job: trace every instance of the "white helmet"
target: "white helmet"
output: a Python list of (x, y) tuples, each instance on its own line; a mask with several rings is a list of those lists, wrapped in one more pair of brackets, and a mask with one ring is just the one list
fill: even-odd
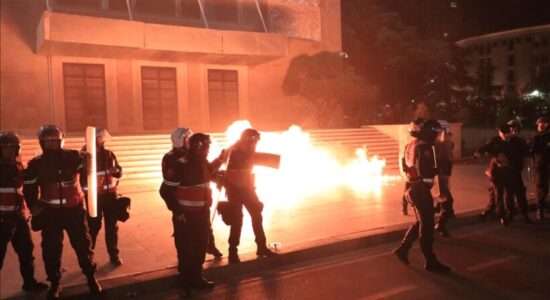
[(112, 136), (110, 135), (109, 131), (105, 128), (96, 128), (96, 138), (103, 137), (106, 141), (110, 140)]
[(184, 141), (186, 137), (188, 137), (187, 138), (191, 136), (192, 132), (189, 128), (177, 128), (172, 131), (171, 136), (172, 147), (175, 148), (180, 148), (184, 146)]
[(449, 134), (450, 132), (450, 123), (449, 123), (445, 120), (438, 120), (438, 121), (442, 128), (445, 132), (445, 133)]

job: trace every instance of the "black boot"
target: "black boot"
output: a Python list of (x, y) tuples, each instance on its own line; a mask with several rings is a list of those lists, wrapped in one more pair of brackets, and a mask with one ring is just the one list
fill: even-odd
[(272, 251), (264, 245), (259, 245), (261, 246), (258, 246), (256, 254), (259, 257), (272, 257), (277, 255), (278, 254)]
[(47, 293), (47, 299), (61, 299), (62, 287), (59, 282), (51, 282), (50, 287)]
[(212, 289), (215, 287), (215, 283), (211, 281), (209, 281), (201, 277), (201, 278), (192, 282), (191, 283), (191, 287), (195, 289), (204, 290)]
[(436, 224), (434, 228), (434, 230), (440, 234), (441, 236), (446, 237), (450, 237), (450, 235), (448, 231), (447, 231), (445, 227), (439, 224)]
[(91, 276), (87, 276), (87, 283), (89, 290), (91, 294), (100, 294), (102, 290), (102, 288), (99, 283), (96, 279), (94, 275), (89, 275)]
[(42, 282), (38, 282), (36, 279), (32, 278), (31, 280), (25, 281), (23, 285), (22, 284), (22, 289), (25, 291), (30, 292), (44, 290), (48, 288), (48, 285)]
[(401, 246), (393, 250), (393, 252), (400, 261), (406, 265), (409, 265), (410, 263), (408, 259), (408, 250)]
[(523, 222), (527, 224), (533, 223), (532, 222), (528, 215), (526, 214), (524, 214), (523, 217)]
[(117, 255), (115, 256), (111, 256), (110, 258), (110, 262), (112, 265), (117, 267), (122, 265), (123, 263), (122, 259)]
[(505, 217), (501, 217), (500, 219), (500, 223), (504, 226), (506, 227), (509, 224), (507, 218)]
[(220, 251), (215, 245), (209, 244), (208, 248), (207, 249), (206, 253), (212, 255), (217, 258), (222, 257), (223, 255)]
[(542, 208), (537, 210), (537, 215), (536, 213), (537, 220), (541, 221), (545, 219), (544, 214), (544, 212)]
[(228, 259), (230, 263), (237, 263), (241, 262), (240, 258), (237, 251), (237, 248), (229, 248), (229, 250)]
[(425, 268), (426, 270), (432, 272), (448, 273), (452, 270), (447, 266), (441, 263), (436, 259), (435, 258), (431, 260), (427, 262), (426, 261)]

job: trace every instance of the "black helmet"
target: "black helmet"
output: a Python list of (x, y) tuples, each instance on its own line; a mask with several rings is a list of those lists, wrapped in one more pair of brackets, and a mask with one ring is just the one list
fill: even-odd
[(537, 119), (536, 124), (543, 123), (550, 123), (550, 121), (548, 117), (539, 117), (541, 118)]
[(200, 150), (206, 145), (210, 145), (211, 144), (211, 140), (209, 135), (202, 133), (195, 133), (189, 138), (189, 142), (191, 151), (195, 151)]
[(63, 146), (64, 134), (60, 127), (56, 125), (52, 124), (46, 124), (48, 125), (44, 125), (39, 129), (38, 136), (39, 142), (42, 149), (44, 149), (43, 142), (47, 140), (55, 140), (59, 141), (60, 148)]
[(422, 118), (417, 118), (410, 122), (408, 132), (409, 130), (409, 134), (410, 133), (414, 131), (418, 131), (420, 127), (420, 125), (426, 120)]
[(413, 131), (411, 132), (411, 136), (412, 136), (430, 143), (434, 142), (439, 132), (443, 130), (439, 122), (435, 120), (427, 120), (423, 122), (422, 123), (417, 131)]
[(522, 129), (522, 125), (519, 119), (513, 119), (509, 121), (508, 120), (507, 124), (510, 128), (514, 128), (518, 129), (518, 131)]
[(507, 124), (502, 124), (496, 127), (497, 131), (507, 134), (508, 133), (510, 133), (510, 126)]
[(252, 128), (246, 128), (241, 134), (240, 140), (245, 142), (256, 141), (260, 140), (260, 133), (256, 130)]
[(3, 131), (1, 132), (0, 133), (0, 145), (6, 145), (16, 147), (17, 155), (19, 155), (20, 149), (20, 139), (16, 132), (10, 131)]

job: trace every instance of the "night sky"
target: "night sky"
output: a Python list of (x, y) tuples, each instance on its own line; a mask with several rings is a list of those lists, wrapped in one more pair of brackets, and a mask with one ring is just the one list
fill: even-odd
[(518, 28), (546, 24), (550, 24), (550, 0), (463, 0), (458, 2), (463, 5), (464, 20), (463, 18), (463, 37), (473, 36), (506, 30)]

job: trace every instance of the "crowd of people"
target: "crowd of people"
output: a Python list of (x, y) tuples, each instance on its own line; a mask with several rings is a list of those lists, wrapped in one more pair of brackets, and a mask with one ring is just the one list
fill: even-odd
[[(53, 125), (44, 125), (39, 129), (38, 138), (42, 153), (29, 161), (26, 170), (20, 160), (21, 140), (15, 132), (5, 131), (0, 133), (1, 176), (0, 187), (0, 220), (1, 224), (0, 247), (0, 264), (1, 268), (10, 240), (19, 258), (20, 270), (23, 280), (23, 291), (37, 291), (47, 289), (47, 299), (58, 299), (62, 296), (61, 275), (61, 264), (64, 231), (66, 231), (90, 290), (91, 294), (100, 294), (103, 289), (95, 277), (97, 267), (93, 256), (97, 238), (103, 222), (105, 226), (105, 241), (111, 264), (116, 267), (123, 264), (118, 247), (118, 221), (125, 221), (122, 210), (126, 209), (117, 198), (118, 179), (122, 176), (122, 169), (114, 153), (104, 146), (111, 136), (106, 129), (96, 129), (96, 151), (95, 156), (97, 179), (97, 216), (93, 217), (87, 212), (88, 166), (90, 157), (85, 146), (80, 151), (64, 149), (64, 134), (60, 127)], [(210, 289), (214, 287), (214, 283), (202, 277), (202, 267), (207, 253), (219, 258), (223, 254), (216, 248), (210, 218), (212, 199), (211, 181), (219, 187), (225, 187), (228, 199), (223, 211), (223, 220), (230, 225), (229, 248), (229, 263), (239, 263), (238, 247), (243, 223), (243, 205), (251, 216), (258, 258), (277, 255), (267, 247), (262, 215), (263, 205), (256, 194), (252, 170), (260, 133), (252, 128), (244, 130), (239, 141), (224, 151), (212, 162), (207, 161), (211, 141), (209, 135), (202, 133), (193, 133), (187, 128), (177, 128), (171, 134), (172, 148), (162, 159), (163, 180), (159, 192), (173, 216), (174, 238), (177, 255), (181, 286), (188, 294), (193, 289)], [(33, 243), (30, 229), (41, 232), (43, 258), (49, 285), (35, 280), (34, 269)], [(221, 164), (227, 164), (227, 170), (220, 170)]]
[[(64, 133), (57, 125), (44, 125), (39, 129), (38, 138), (42, 153), (29, 161), (26, 170), (20, 160), (21, 140), (14, 131), (0, 132), (0, 223), (0, 264), (1, 268), (10, 240), (19, 258), (20, 270), (23, 281), (22, 289), (26, 291), (48, 290), (47, 295), (49, 299), (61, 298), (61, 264), (64, 230), (68, 235), (91, 293), (98, 294), (103, 290), (95, 277), (96, 267), (94, 252), (97, 237), (103, 222), (105, 226), (105, 239), (111, 265), (118, 266), (123, 264), (118, 248), (118, 221), (122, 221), (117, 193), (118, 180), (123, 174), (114, 152), (104, 147), (110, 136), (106, 129), (96, 129), (97, 201), (97, 217), (91, 217), (86, 210), (89, 155), (85, 147), (80, 151), (64, 149)], [(243, 222), (243, 206), (250, 215), (259, 258), (277, 255), (267, 247), (262, 215), (263, 205), (255, 191), (254, 175), (252, 170), (258, 156), (256, 147), (261, 135), (256, 129), (245, 129), (237, 142), (221, 152), (216, 159), (209, 162), (210, 136), (201, 132), (193, 133), (189, 128), (175, 128), (171, 135), (172, 148), (162, 159), (163, 181), (158, 192), (171, 212), (178, 263), (179, 282), (183, 290), (189, 295), (193, 289), (211, 289), (216, 285), (202, 276), (202, 267), (207, 253), (219, 258), (223, 254), (216, 247), (211, 226), (210, 212), (213, 204), (211, 183), (225, 188), (228, 201), (217, 206), (225, 223), (230, 226), (228, 257), (229, 263), (240, 263), (238, 250)], [(451, 268), (438, 261), (432, 247), (435, 231), (448, 238), (447, 222), (454, 217), (453, 198), (449, 185), (453, 164), (453, 144), (449, 124), (445, 121), (418, 118), (411, 122), (409, 132), (413, 139), (406, 145), (401, 166), (406, 176), (406, 183), (401, 212), (408, 215), (409, 205), (414, 209), (416, 221), (407, 231), (401, 243), (394, 253), (402, 263), (409, 265), (408, 252), (415, 240), (420, 239), (420, 247), (426, 261), (425, 268), (433, 272), (449, 272)], [(544, 117), (536, 121), (538, 133), (530, 143), (518, 136), (521, 126), (515, 119), (496, 128), (498, 135), (476, 151), (476, 157), (486, 154), (492, 157), (486, 172), (490, 179), (489, 204), (480, 217), (483, 221), (496, 208), (500, 222), (507, 227), (517, 212), (515, 198), (524, 222), (531, 223), (528, 213), (525, 185), (521, 176), (525, 159), (531, 158), (535, 173), (537, 208), (537, 219), (544, 220), (545, 200), (548, 194), (548, 170), (550, 162), (550, 138), (549, 119)], [(32, 230), (41, 232), (43, 258), (49, 286), (35, 279)], [(431, 192), (436, 177), (439, 187), (439, 195), (434, 200)], [(227, 170), (219, 170), (225, 163)]]
[[(425, 269), (435, 272), (449, 272), (450, 268), (437, 260), (432, 248), (434, 231), (440, 232), (442, 236), (450, 236), (445, 226), (449, 219), (454, 218), (453, 198), (449, 188), (449, 180), (452, 169), (452, 153), (453, 143), (449, 138), (450, 132), (446, 121), (416, 119), (411, 122), (409, 132), (414, 139), (406, 145), (402, 160), (402, 168), (406, 176), (405, 192), (402, 201), (402, 214), (408, 214), (408, 204), (415, 209), (416, 222), (410, 227), (398, 248), (393, 251), (399, 260), (408, 265), (408, 252), (415, 240), (420, 239), (420, 247), (426, 261)], [(489, 203), (479, 218), (484, 222), (488, 215), (496, 209), (501, 225), (508, 226), (517, 212), (516, 201), (524, 222), (528, 224), (532, 222), (528, 215), (528, 206), (525, 186), (522, 175), (526, 160), (530, 158), (533, 166), (536, 188), (536, 216), (538, 220), (543, 221), (549, 187), (548, 187), (550, 160), (550, 138), (549, 119), (544, 116), (536, 120), (537, 134), (532, 141), (528, 142), (519, 136), (521, 125), (517, 118), (497, 127), (498, 134), (485, 145), (479, 148), (474, 155), (478, 158), (484, 153), (491, 157), (486, 173), (490, 180)], [(434, 203), (431, 191), (437, 177), (440, 194)]]

